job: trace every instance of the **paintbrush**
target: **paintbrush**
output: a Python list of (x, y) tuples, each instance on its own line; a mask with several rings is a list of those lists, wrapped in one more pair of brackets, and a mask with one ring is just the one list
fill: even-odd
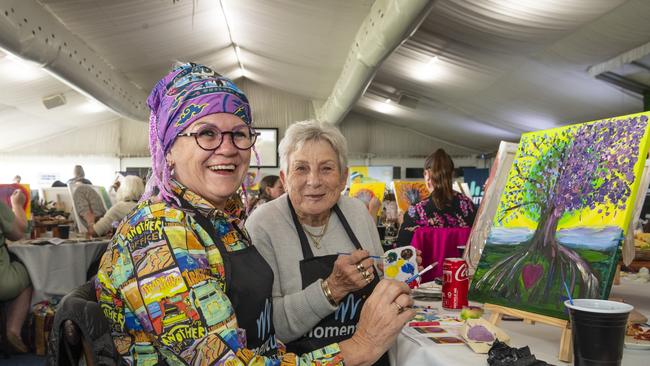
[(572, 298), (571, 293), (565, 280), (563, 280), (563, 283), (568, 297), (571, 305), (574, 305), (573, 299)]
[(420, 277), (421, 275), (434, 268), (438, 263), (439, 262), (434, 262), (422, 270), (422, 271), (415, 275), (407, 279), (407, 280), (404, 282), (408, 284), (413, 281)]
[[(367, 257), (369, 258), (378, 259), (382, 259), (386, 256), (377, 256), (371, 255), (369, 256)], [(348, 255), (348, 256), (352, 254), (350, 253), (338, 252), (337, 255)]]

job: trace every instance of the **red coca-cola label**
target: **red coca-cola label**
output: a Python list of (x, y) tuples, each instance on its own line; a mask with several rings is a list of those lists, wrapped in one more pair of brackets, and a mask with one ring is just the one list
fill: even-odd
[(467, 296), (469, 283), (468, 278), (468, 268), (466, 262), (460, 258), (446, 258), (443, 263), (443, 274), (442, 297), (442, 307), (446, 309), (462, 309), (462, 307), (468, 305)]

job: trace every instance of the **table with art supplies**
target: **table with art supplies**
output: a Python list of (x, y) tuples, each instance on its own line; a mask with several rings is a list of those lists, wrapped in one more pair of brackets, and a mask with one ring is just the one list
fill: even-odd
[[(418, 316), (403, 329), (390, 353), (392, 365), (487, 365), (487, 354), (475, 352), (464, 337), (468, 328), (461, 319), (461, 311), (446, 310), (442, 308), (440, 299), (441, 286), (434, 283), (426, 283), (413, 291)], [(498, 324), (497, 338), (506, 338), (510, 346), (518, 348), (528, 346), (535, 358), (553, 365), (571, 365), (558, 360), (561, 332), (560, 328), (539, 323), (532, 324), (519, 320), (504, 320)], [(646, 316), (650, 316), (650, 283), (639, 280), (633, 276), (623, 276), (620, 284), (612, 287), (610, 298), (618, 298), (634, 306), (635, 310)], [(631, 342), (626, 336), (626, 345), (623, 351), (622, 366), (647, 365), (650, 357), (650, 342), (640, 344)], [(487, 321), (491, 313), (485, 312), (480, 319), (470, 321), (488, 327), (492, 326)], [(470, 302), (470, 306), (480, 306), (483, 304)], [(491, 346), (483, 344), (483, 352)], [(479, 352), (481, 345), (479, 341)]]
[(32, 305), (55, 296), (63, 296), (80, 285), (86, 282), (88, 269), (101, 255), (106, 249), (110, 240), (109, 238), (90, 239), (78, 238), (61, 239), (57, 238), (41, 238), (32, 240), (23, 240), (10, 243), (7, 248), (14, 255), (24, 264), (30, 276), (33, 288)]

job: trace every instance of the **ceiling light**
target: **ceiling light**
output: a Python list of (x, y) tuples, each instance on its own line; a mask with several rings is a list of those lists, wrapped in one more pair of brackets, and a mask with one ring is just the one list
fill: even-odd
[(373, 101), (374, 107), (375, 110), (381, 113), (386, 114), (391, 114), (396, 112), (397, 110), (396, 106), (394, 104), (387, 102)]
[(37, 79), (46, 75), (41, 68), (35, 63), (27, 61), (8, 53), (5, 58), (0, 61), (0, 75), (16, 81), (27, 81)]
[(412, 68), (412, 76), (417, 79), (424, 81), (431, 81), (439, 78), (443, 73), (444, 66), (445, 66), (437, 56), (433, 56), (429, 61), (425, 62), (421, 62), (416, 66)]
[(389, 98), (387, 98), (385, 101), (386, 104), (389, 104), (393, 101)]
[(79, 111), (87, 113), (96, 113), (103, 112), (107, 110), (105, 106), (102, 104), (94, 100), (89, 100), (79, 106), (78, 109)]

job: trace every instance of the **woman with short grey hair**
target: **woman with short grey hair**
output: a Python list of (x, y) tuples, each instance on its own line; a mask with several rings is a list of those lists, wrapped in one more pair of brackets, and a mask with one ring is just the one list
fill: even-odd
[[(273, 292), (273, 318), (278, 338), (285, 342), (288, 351), (300, 353), (351, 337), (359, 320), (361, 309), (379, 281), (372, 256), (381, 256), (383, 252), (374, 220), (361, 201), (341, 195), (347, 180), (347, 143), (340, 131), (332, 125), (316, 121), (302, 121), (289, 126), (279, 146), (281, 165), (280, 178), (287, 193), (257, 209), (246, 223), (246, 227), (260, 253), (272, 267), (274, 274)], [(410, 296), (404, 294), (394, 301), (394, 306), (399, 313), (412, 304)], [(375, 365), (388, 365), (388, 358), (384, 354)]]
[(300, 150), (306, 141), (323, 140), (329, 142), (338, 157), (338, 162), (342, 175), (347, 168), (348, 163), (347, 156), (347, 142), (345, 138), (338, 129), (329, 123), (316, 121), (304, 121), (293, 124), (286, 132), (279, 145), (280, 164), (281, 170), (286, 172), (289, 161), (289, 155), (295, 151)]

